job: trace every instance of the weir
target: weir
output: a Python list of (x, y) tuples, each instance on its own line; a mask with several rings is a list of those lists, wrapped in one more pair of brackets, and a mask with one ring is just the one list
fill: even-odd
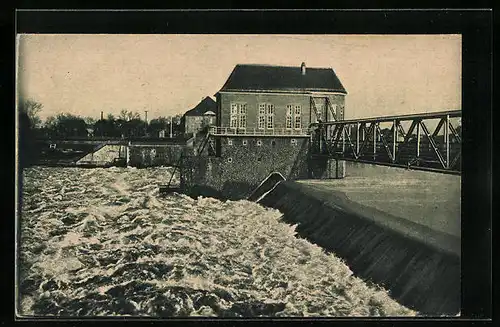
[[(456, 315), (460, 310), (460, 235), (446, 232), (446, 228), (439, 228), (432, 225), (432, 217), (427, 217), (430, 223), (424, 224), (415, 222), (418, 218), (418, 213), (412, 213), (412, 203), (401, 201), (399, 210), (406, 211), (405, 217), (392, 215), (387, 204), (380, 204), (379, 209), (349, 198), (350, 194), (336, 190), (334, 181), (328, 185), (315, 186), (314, 181), (283, 181), (275, 178), (271, 183), (264, 183), (254, 192), (255, 196), (250, 198), (265, 206), (277, 209), (283, 213), (283, 220), (288, 223), (297, 225), (298, 236), (308, 239), (345, 260), (355, 275), (378, 284), (389, 290), (391, 296), (404, 305), (420, 312), (425, 315)], [(370, 186), (370, 177), (365, 184), (366, 193), (374, 192), (378, 185)], [(446, 202), (446, 198), (438, 195), (434, 200), (441, 203)], [(422, 210), (433, 205), (431, 201), (421, 204)], [(459, 216), (453, 219), (455, 225), (459, 225)], [(455, 216), (456, 212), (451, 212), (448, 216)]]

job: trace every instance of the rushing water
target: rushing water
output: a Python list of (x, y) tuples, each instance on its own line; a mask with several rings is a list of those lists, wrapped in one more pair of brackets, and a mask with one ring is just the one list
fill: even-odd
[(19, 312), (24, 315), (91, 316), (131, 315), (136, 316), (359, 316), (416, 315), (390, 298), (386, 291), (374, 285), (369, 285), (353, 275), (348, 266), (333, 254), (327, 254), (319, 247), (295, 236), (295, 228), (281, 221), (281, 212), (245, 200), (224, 202), (211, 198), (194, 199), (178, 194), (161, 197), (158, 193), (158, 184), (169, 182), (170, 168), (133, 169), (129, 168), (89, 169), (37, 167), (23, 171), (22, 214), (19, 220), (21, 232), (19, 258)]

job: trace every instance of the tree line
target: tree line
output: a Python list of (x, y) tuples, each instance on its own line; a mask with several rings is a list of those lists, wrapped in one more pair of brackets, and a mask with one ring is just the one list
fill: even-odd
[(139, 113), (124, 109), (116, 116), (112, 114), (108, 114), (105, 118), (97, 120), (91, 117), (83, 117), (67, 113), (63, 113), (48, 117), (43, 123), (39, 115), (43, 108), (42, 104), (32, 100), (28, 100), (21, 103), (19, 107), (20, 115), (24, 117), (25, 124), (24, 128), (29, 128), (34, 137), (39, 138), (90, 137), (136, 138), (145, 137), (160, 137), (160, 133), (164, 137), (169, 137), (172, 120), (172, 133), (175, 138), (183, 133), (183, 129), (180, 123), (181, 119), (181, 115), (169, 117), (159, 117), (147, 122), (142, 120)]

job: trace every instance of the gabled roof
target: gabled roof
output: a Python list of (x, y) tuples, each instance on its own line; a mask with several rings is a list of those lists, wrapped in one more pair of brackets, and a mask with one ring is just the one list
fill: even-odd
[(186, 116), (203, 116), (206, 112), (210, 111), (215, 112), (216, 110), (216, 103), (213, 99), (208, 96), (207, 96), (197, 105), (192, 109), (188, 111), (183, 115)]
[(332, 68), (312, 68), (306, 67), (306, 72), (303, 76), (300, 66), (293, 67), (264, 65), (237, 64), (224, 85), (220, 91), (255, 91), (278, 92), (291, 92), (295, 93), (310, 92), (338, 92), (348, 94)]

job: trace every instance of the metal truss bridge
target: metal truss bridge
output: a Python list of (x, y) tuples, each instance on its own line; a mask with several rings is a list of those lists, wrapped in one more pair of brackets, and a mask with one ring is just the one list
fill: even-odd
[[(312, 150), (313, 157), (326, 157), (342, 160), (400, 167), (411, 169), (457, 174), (461, 174), (461, 110), (430, 113), (370, 118), (321, 122), (321, 115), (317, 115), (319, 122), (311, 124), (313, 145)], [(332, 112), (334, 119), (337, 116)]]

